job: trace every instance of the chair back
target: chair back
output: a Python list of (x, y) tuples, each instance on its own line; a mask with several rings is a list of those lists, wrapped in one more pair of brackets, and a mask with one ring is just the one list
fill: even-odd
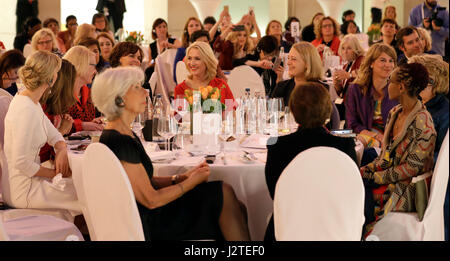
[(176, 78), (178, 83), (181, 83), (188, 77), (189, 73), (188, 69), (186, 67), (186, 63), (185, 65), (184, 61), (179, 61), (176, 66)]
[(278, 241), (360, 241), (364, 219), (364, 186), (357, 165), (348, 155), (334, 148), (328, 147), (314, 147), (302, 152), (292, 160), (282, 173), (276, 185), (274, 203), (275, 236)]
[(446, 192), (448, 184), (449, 172), (449, 130), (446, 135), (441, 146), (436, 163), (433, 173), (430, 189), (430, 195), (427, 208), (425, 212), (423, 221), (424, 223), (424, 236), (423, 240), (427, 241), (430, 240), (444, 240), (444, 215), (443, 211)]
[(161, 94), (164, 106), (170, 105), (170, 96), (173, 95), (176, 84), (174, 80), (173, 74), (174, 62), (177, 50), (178, 49), (169, 49), (157, 56), (155, 63), (155, 72), (157, 76), (157, 85), (154, 91), (155, 98), (157, 94)]
[(85, 217), (92, 240), (101, 241), (111, 241), (115, 240), (126, 241), (135, 241), (144, 240), (143, 229), (134, 194), (127, 175), (121, 163), (111, 150), (105, 145), (101, 143), (91, 143), (84, 153), (82, 172), (75, 172), (73, 177), (78, 196), (84, 203), (82, 210)]
[(251, 67), (246, 65), (242, 65), (234, 68), (235, 69), (231, 70), (228, 78), (228, 84), (233, 95), (235, 99), (240, 98), (245, 95), (245, 88), (250, 88), (250, 92), (252, 97), (256, 91), (260, 92), (260, 95), (263, 95), (264, 98), (266, 94), (264, 84), (260, 75)]

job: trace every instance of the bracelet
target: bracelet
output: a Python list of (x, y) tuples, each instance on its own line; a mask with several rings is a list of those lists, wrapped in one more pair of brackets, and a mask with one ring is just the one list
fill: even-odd
[(185, 194), (184, 193), (184, 189), (181, 183), (176, 184), (181, 188), (181, 195)]

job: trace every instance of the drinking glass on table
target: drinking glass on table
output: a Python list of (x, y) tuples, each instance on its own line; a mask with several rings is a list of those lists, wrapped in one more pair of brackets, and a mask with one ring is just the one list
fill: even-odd
[(279, 106), (280, 106), (279, 102), (276, 98), (272, 98), (270, 99), (269, 99), (267, 103), (268, 103), (267, 109), (268, 113), (268, 126), (269, 134), (272, 136), (278, 136), (279, 115)]
[(139, 136), (137, 137), (143, 138), (142, 135), (142, 129), (144, 128), (145, 124), (145, 117), (144, 113), (139, 113), (134, 120), (131, 127), (133, 132), (137, 134)]
[(158, 124), (157, 129), (158, 134), (166, 140), (166, 146), (165, 144), (166, 151), (169, 151), (170, 141), (170, 139), (176, 135), (177, 134), (178, 126), (178, 122), (172, 113), (170, 111), (162, 115), (162, 117), (158, 120)]

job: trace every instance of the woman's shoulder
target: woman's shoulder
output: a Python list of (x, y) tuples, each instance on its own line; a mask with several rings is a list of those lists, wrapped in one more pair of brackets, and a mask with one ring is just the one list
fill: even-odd
[(122, 134), (116, 130), (112, 129), (104, 129), (100, 137), (100, 142), (108, 146), (109, 148), (113, 150), (113, 148), (120, 149), (125, 149), (128, 147), (134, 147), (134, 143), (133, 138), (127, 135)]
[(220, 87), (224, 86), (226, 87), (228, 86), (227, 82), (223, 79), (216, 77), (211, 80), (210, 85), (214, 87)]

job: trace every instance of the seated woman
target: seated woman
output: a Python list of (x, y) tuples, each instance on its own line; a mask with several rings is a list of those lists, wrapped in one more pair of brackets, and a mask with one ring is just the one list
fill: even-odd
[(190, 45), (187, 50), (186, 61), (186, 66), (189, 72), (189, 75), (187, 79), (175, 87), (174, 97), (177, 98), (180, 96), (185, 97), (185, 90), (197, 90), (201, 87), (212, 86), (220, 89), (221, 103), (225, 105), (225, 100), (229, 99), (234, 101), (233, 95), (227, 83), (223, 80), (215, 77), (217, 73), (216, 70), (218, 61), (215, 57), (210, 45), (204, 42), (197, 41)]
[(100, 48), (100, 52), (101, 56), (104, 61), (105, 65), (105, 69), (110, 67), (110, 57), (112, 50), (115, 45), (115, 42), (113, 38), (107, 33), (101, 32), (103, 33), (99, 33), (97, 37), (97, 41), (99, 42)]
[(97, 36), (95, 29), (95, 26), (88, 24), (84, 23), (86, 24), (81, 24), (77, 29), (74, 37), (73, 44), (74, 45), (78, 45), (79, 42), (87, 38), (91, 38), (95, 39)]
[[(319, 83), (313, 82), (305, 82), (295, 87), (289, 102), (289, 106), (299, 127), (296, 132), (285, 136), (270, 138), (267, 143), (268, 152), (265, 170), (265, 174), (267, 186), (272, 198), (274, 198), (276, 184), (285, 167), (301, 152), (313, 147), (322, 146), (333, 147), (347, 154), (356, 162), (355, 144), (353, 139), (334, 136), (329, 133), (324, 126), (326, 120), (330, 117), (332, 106), (329, 93), (325, 87)], [(266, 231), (265, 240), (274, 240), (274, 235), (273, 216)]]
[(66, 52), (66, 48), (63, 40), (58, 36), (60, 31), (60, 29), (59, 22), (54, 18), (48, 18), (43, 22), (43, 26), (44, 28), (48, 28), (54, 33), (57, 44), (57, 47), (62, 54), (63, 54)]
[(25, 62), (25, 58), (20, 51), (14, 49), (8, 51), (4, 53), (0, 56), (0, 78), (1, 76), (0, 85), (0, 94), (1, 96), (9, 94), (11, 95), (9, 97), (11, 101), (13, 96), (17, 93), (18, 89), (16, 85), (18, 78), (17, 71), (18, 73), (19, 68), (23, 66)]
[(286, 21), (284, 25), (285, 30), (282, 35), (282, 38), (290, 44), (291, 46), (296, 43), (300, 41), (300, 36), (297, 36), (293, 37), (292, 34), (291, 29), (291, 25), (293, 22), (297, 22), (299, 25), (298, 31), (301, 32), (301, 25), (300, 21), (297, 17), (293, 16), (290, 16)]
[(343, 23), (341, 27), (341, 39), (345, 36), (349, 34), (357, 34), (358, 30), (358, 27), (355, 21), (353, 20), (348, 20)]
[[(324, 74), (321, 60), (314, 46), (308, 42), (301, 41), (301, 42), (294, 44), (291, 49), (288, 56), (288, 64), (289, 68), (288, 72), (291, 79), (284, 81), (278, 82), (270, 97), (275, 98), (284, 98), (284, 104), (288, 104), (294, 87), (305, 82), (318, 82), (328, 89), (330, 88), (327, 84), (321, 81)], [(339, 119), (339, 113), (333, 101), (332, 106), (332, 110), (330, 123), (326, 127), (330, 129), (338, 128), (340, 120)], [(284, 68), (282, 68), (276, 72), (283, 72)], [(281, 78), (280, 73), (278, 78)]]
[(271, 20), (267, 26), (266, 31), (266, 35), (270, 35), (275, 37), (277, 39), (278, 49), (279, 49), (283, 48), (285, 53), (288, 53), (290, 50), (292, 45), (290, 43), (283, 39), (282, 34), (283, 36), (282, 29), (282, 25), (279, 21), (275, 20)]
[(198, 18), (194, 17), (190, 17), (187, 21), (184, 27), (182, 38), (182, 45), (181, 47), (177, 49), (177, 52), (174, 61), (173, 76), (175, 83), (177, 83), (176, 76), (176, 66), (178, 62), (183, 60), (186, 54), (186, 48), (189, 46), (192, 33), (199, 30), (204, 30), (203, 24), (201, 22)]
[[(362, 62), (356, 79), (353, 84), (348, 87), (345, 103), (346, 113), (346, 123), (347, 127), (352, 129), (354, 133), (358, 134), (357, 139), (361, 141), (365, 147), (372, 147), (379, 148), (383, 139), (383, 135), (389, 111), (399, 103), (389, 98), (388, 91), (389, 77), (396, 64), (397, 57), (394, 49), (387, 45), (379, 43), (371, 46)], [(371, 154), (365, 154), (370, 158), (366, 159), (363, 155), (362, 165), (372, 161), (375, 155), (373, 149)]]
[(315, 27), (320, 21), (324, 16), (324, 14), (320, 12), (317, 12), (313, 17), (310, 24), (304, 27), (301, 33), (301, 39), (304, 41), (311, 42), (315, 40), (317, 38), (315, 32)]
[(38, 51), (38, 50), (51, 52), (58, 55), (61, 59), (62, 55), (62, 54), (58, 48), (57, 42), (55, 36), (51, 30), (47, 28), (42, 28), (33, 35), (31, 42), (32, 51), (34, 52)]
[(83, 46), (73, 46), (64, 56), (64, 58), (75, 66), (77, 74), (75, 82), (73, 95), (77, 102), (69, 108), (68, 112), (74, 121), (71, 133), (84, 130), (87, 131), (98, 131), (103, 129), (102, 120), (95, 117), (95, 108), (91, 100), (90, 90), (86, 85), (91, 83), (96, 71), (95, 54), (85, 47)]
[(109, 30), (108, 20), (107, 19), (104, 14), (100, 13), (96, 13), (98, 14), (94, 14), (92, 18), (92, 24), (95, 28), (95, 32), (98, 36), (101, 33), (108, 33), (111, 37), (115, 37), (114, 36), (113, 32)]
[[(366, 232), (365, 236), (370, 234), (375, 223), (392, 211), (399, 212), (417, 212), (420, 221), (422, 220), (425, 208), (418, 208), (418, 203), (424, 203), (415, 196), (419, 194), (427, 195), (429, 189), (425, 186), (416, 186), (416, 183), (412, 183), (412, 179), (420, 175), (432, 172), (433, 164), (433, 155), (436, 139), (436, 132), (432, 123), (432, 117), (419, 99), (419, 93), (428, 85), (428, 73), (425, 67), (417, 63), (400, 65), (392, 74), (388, 90), (390, 99), (396, 100), (400, 103), (390, 111), (386, 126), (381, 154), (371, 163), (360, 169), (366, 190), (365, 203)], [(424, 184), (429, 184), (430, 175)]]
[[(24, 66), (19, 69), (19, 76), (26, 89), (14, 97), (10, 105), (5, 120), (5, 140), (4, 149), (8, 167), (8, 176), (2, 178), (3, 198), (8, 205), (17, 208), (52, 209), (65, 209), (70, 211), (74, 216), (82, 212), (72, 183), (67, 183), (63, 191), (50, 186), (52, 178), (61, 173), (63, 177), (71, 177), (71, 172), (68, 161), (67, 148), (63, 137), (45, 115), (39, 102), (44, 92), (52, 87), (57, 78), (58, 72), (61, 66), (61, 60), (57, 55), (44, 51), (37, 51), (28, 58)], [(55, 169), (51, 169), (41, 166), (38, 155), (40, 149), (46, 142), (55, 148)]]
[(219, 54), (219, 67), (223, 70), (233, 70), (233, 60), (238, 59), (244, 58), (248, 54), (252, 53), (254, 48), (253, 42), (250, 38), (249, 32), (244, 28), (246, 27), (234, 29), (236, 27), (230, 24), (221, 34), (214, 44), (214, 51)]
[(91, 38), (87, 38), (85, 39), (84, 39), (78, 43), (79, 46), (83, 46), (87, 48), (92, 52), (95, 54), (95, 58), (96, 70), (99, 73), (105, 69), (110, 67), (110, 65), (105, 63), (101, 55), (100, 46), (98, 40)]
[(316, 36), (315, 40), (311, 42), (317, 49), (320, 55), (321, 59), (323, 59), (323, 53), (326, 47), (330, 48), (334, 55), (338, 56), (338, 51), (340, 43), (339, 36), (339, 26), (337, 22), (331, 17), (327, 16), (322, 18), (316, 25), (315, 23), (314, 31)]
[[(68, 109), (77, 102), (74, 97), (74, 87), (76, 76), (76, 71), (74, 66), (67, 60), (63, 59), (62, 61), (61, 68), (58, 73), (58, 77), (51, 90), (49, 89), (44, 93), (40, 100), (44, 113), (63, 136), (70, 133), (74, 121), (68, 113)], [(48, 143), (43, 147), (42, 147), (39, 154), (41, 163), (49, 160), (53, 161), (55, 154), (53, 148)]]
[[(357, 75), (359, 68), (364, 57), (365, 52), (360, 44), (358, 39), (353, 35), (346, 35), (341, 41), (339, 48), (339, 55), (345, 63), (342, 69), (338, 69), (333, 72), (333, 84), (337, 94), (342, 98), (345, 99), (346, 93), (349, 85), (353, 82)], [(341, 120), (345, 120), (345, 108), (344, 104), (338, 104), (337, 106), (339, 110)]]
[(422, 45), (424, 49), (424, 53), (431, 54), (436, 54), (436, 52), (432, 50), (431, 51), (432, 45), (432, 39), (430, 33), (424, 28), (420, 27), (416, 27), (417, 30), (420, 38), (422, 42)]
[(221, 182), (206, 182), (210, 173), (210, 167), (204, 162), (183, 174), (170, 177), (154, 177), (152, 163), (138, 137), (133, 133), (129, 127), (138, 114), (143, 112), (146, 108), (146, 91), (141, 86), (144, 76), (143, 70), (133, 67), (121, 67), (108, 70), (96, 77), (92, 88), (94, 103), (107, 118), (108, 122), (100, 138), (100, 142), (108, 146), (120, 160), (129, 178), (137, 202), (146, 240), (191, 240), (202, 239), (249, 240), (249, 234), (244, 213), (231, 187)]
[[(256, 21), (254, 10), (250, 10), (249, 13), (244, 15), (238, 23), (239, 24), (243, 24), (249, 34), (249, 38), (253, 41), (253, 46), (256, 46), (259, 41), (261, 38), (261, 33)], [(253, 34), (256, 33), (256, 37), (252, 37)]]

